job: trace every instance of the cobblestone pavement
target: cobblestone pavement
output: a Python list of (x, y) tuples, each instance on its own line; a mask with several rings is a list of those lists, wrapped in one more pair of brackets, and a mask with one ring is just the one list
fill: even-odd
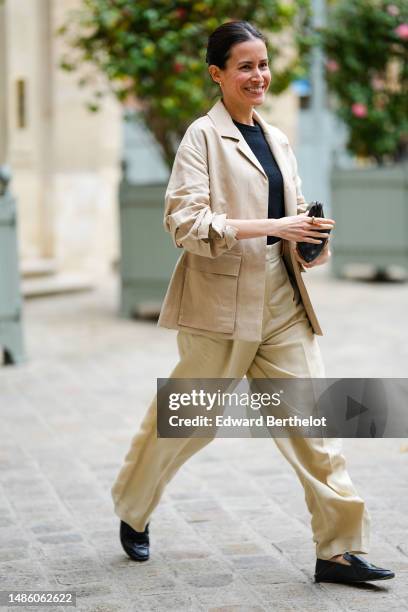
[[(110, 488), (155, 387), (156, 377), (167, 377), (176, 360), (175, 332), (157, 328), (153, 321), (123, 321), (116, 317), (117, 287), (114, 277), (90, 293), (30, 301), (25, 306), (25, 328), (29, 360), (24, 365), (0, 369), (1, 434), (0, 455), (0, 589), (31, 589), (76, 590), (80, 612), (199, 610), (217, 612), (388, 610), (408, 610), (408, 451), (407, 440), (346, 440), (345, 447), (349, 470), (358, 489), (367, 502), (372, 518), (372, 544), (369, 560), (395, 570), (399, 576), (393, 581), (359, 588), (313, 584), (314, 552), (302, 488), (270, 439), (218, 439), (191, 459), (171, 482), (151, 524), (152, 554), (150, 562), (141, 565), (128, 560), (119, 546), (118, 519), (113, 513)], [(327, 280), (324, 270), (308, 271), (308, 282), (326, 334), (320, 341), (329, 376), (406, 376), (408, 359), (408, 285)]]

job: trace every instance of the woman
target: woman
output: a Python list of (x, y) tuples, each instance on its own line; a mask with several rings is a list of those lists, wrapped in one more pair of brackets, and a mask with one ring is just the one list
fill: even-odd
[[(307, 215), (295, 158), (286, 137), (280, 130), (267, 124), (254, 109), (263, 103), (271, 80), (265, 38), (248, 22), (227, 22), (209, 36), (207, 56), (211, 78), (220, 85), (222, 97), (207, 114), (190, 125), (179, 147), (166, 193), (164, 225), (178, 247), (184, 249), (173, 274), (159, 319), (159, 325), (177, 329), (180, 359), (170, 378), (253, 378), (324, 377), (324, 371), (316, 337), (321, 331), (300, 273), (307, 268), (325, 263), (330, 256), (328, 244), (314, 263), (306, 264), (296, 253), (295, 242), (317, 243), (329, 234), (320, 232), (334, 227), (332, 219), (311, 219)], [(392, 578), (393, 572), (372, 565), (354, 554), (367, 552), (369, 518), (362, 499), (357, 494), (348, 475), (338, 439), (306, 438), (275, 438), (276, 444), (295, 470), (304, 488), (307, 504), (312, 516), (312, 526), (317, 556), (315, 580), (348, 582)], [(142, 561), (149, 558), (149, 519), (160, 498), (165, 485), (188, 458), (209, 442), (211, 438), (157, 438), (157, 404), (154, 398), (126, 457), (125, 462), (112, 489), (115, 511), (121, 520), (120, 535), (123, 548), (133, 560)]]

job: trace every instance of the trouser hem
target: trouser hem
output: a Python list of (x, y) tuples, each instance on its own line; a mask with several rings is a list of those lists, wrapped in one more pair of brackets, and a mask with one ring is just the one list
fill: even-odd
[(328, 560), (337, 555), (344, 554), (345, 552), (349, 552), (353, 554), (367, 554), (369, 551), (369, 542), (359, 538), (358, 539), (340, 540), (332, 543), (328, 546), (316, 546), (316, 557), (323, 560)]
[(124, 510), (116, 506), (114, 509), (115, 514), (120, 518), (120, 520), (126, 523), (136, 531), (140, 532), (144, 532), (145, 529), (149, 520), (148, 518), (137, 519), (133, 516), (132, 516), (131, 512)]

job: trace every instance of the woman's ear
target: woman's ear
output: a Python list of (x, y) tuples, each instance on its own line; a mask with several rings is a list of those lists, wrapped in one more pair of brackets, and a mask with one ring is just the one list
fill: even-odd
[(219, 71), (220, 73), (220, 71), (218, 67), (214, 65), (210, 65), (208, 68), (209, 73), (213, 81), (220, 85), (221, 82)]

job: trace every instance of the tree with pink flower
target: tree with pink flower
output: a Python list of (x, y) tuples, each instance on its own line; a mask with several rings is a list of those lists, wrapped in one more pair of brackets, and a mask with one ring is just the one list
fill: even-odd
[(327, 27), (318, 31), (318, 38), (326, 56), (325, 69), (331, 104), (337, 114), (349, 128), (348, 150), (357, 156), (374, 160), (380, 165), (405, 159), (408, 155), (408, 5), (406, 0), (383, 1), (378, 0), (339, 0), (330, 6)]

